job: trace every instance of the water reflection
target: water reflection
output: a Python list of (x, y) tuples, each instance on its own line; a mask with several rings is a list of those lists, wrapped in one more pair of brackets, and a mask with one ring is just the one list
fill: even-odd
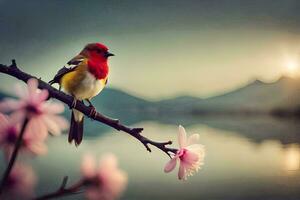
[[(177, 181), (176, 172), (164, 175), (163, 166), (168, 160), (165, 154), (154, 148), (152, 153), (148, 153), (140, 143), (126, 134), (112, 131), (100, 137), (96, 137), (85, 140), (79, 148), (68, 145), (66, 137), (59, 137), (49, 140), (49, 155), (34, 160), (34, 165), (40, 176), (40, 181), (38, 193), (56, 189), (64, 175), (69, 175), (71, 183), (78, 178), (80, 159), (84, 153), (89, 152), (100, 155), (106, 152), (113, 152), (119, 157), (121, 167), (127, 171), (129, 176), (129, 186), (123, 199), (216, 199), (224, 200), (245, 199), (300, 199), (300, 176), (298, 172), (300, 159), (300, 149), (298, 144), (283, 145), (280, 141), (271, 138), (260, 143), (255, 142), (236, 131), (227, 131), (199, 124), (193, 124), (187, 127), (188, 133), (199, 133), (201, 142), (206, 146), (207, 154), (203, 169), (193, 177), (186, 182)], [(164, 140), (171, 139), (177, 142), (177, 127), (169, 124), (163, 124), (149, 121), (135, 125), (145, 128), (144, 134), (156, 140)], [(68, 199), (80, 199), (83, 197), (77, 196)]]
[(299, 170), (300, 166), (300, 149), (298, 145), (293, 145), (291, 146), (286, 148), (283, 153), (284, 157), (284, 161), (283, 159), (284, 165), (284, 169), (290, 171), (294, 171)]

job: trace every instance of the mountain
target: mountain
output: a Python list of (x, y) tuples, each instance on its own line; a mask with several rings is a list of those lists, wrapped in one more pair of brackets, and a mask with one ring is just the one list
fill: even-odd
[(121, 112), (142, 112), (146, 111), (151, 108), (150, 107), (151, 102), (148, 101), (141, 98), (136, 97), (130, 94), (117, 89), (110, 88), (106, 88), (97, 96), (92, 100), (93, 105), (98, 108), (104, 112), (110, 113)]
[(154, 102), (156, 109), (157, 107), (158, 112), (162, 113), (162, 114), (170, 112), (185, 113), (190, 113), (191, 110), (195, 109), (195, 105), (196, 106), (204, 100), (202, 99), (197, 97), (191, 96), (179, 96), (174, 98), (162, 100), (157, 102)]
[(277, 107), (281, 107), (290, 109), (299, 108), (300, 108), (300, 78), (296, 79), (289, 78), (285, 77), (283, 77), (278, 81), (281, 82), (286, 92), (286, 95), (284, 99), (281, 103), (282, 104), (277, 105)]
[(229, 92), (216, 96), (204, 99), (193, 97), (179, 97), (158, 102), (159, 107), (166, 112), (168, 110), (176, 112), (181, 112), (198, 114), (215, 113), (255, 113), (265, 113), (277, 108), (288, 109), (297, 109), (300, 105), (300, 79), (295, 79), (287, 77), (282, 77), (273, 83), (266, 83), (259, 80), (255, 80), (244, 86)]
[(235, 110), (233, 109), (244, 110), (269, 110), (275, 107), (282, 106), (288, 106), (294, 107), (299, 101), (300, 83), (298, 79), (294, 79), (286, 77), (282, 77), (276, 81), (272, 83), (267, 83), (257, 80), (245, 86), (231, 92), (221, 95), (213, 97), (206, 99), (207, 104), (210, 108), (221, 109), (228, 109)]
[(105, 115), (109, 116), (113, 118), (118, 118), (122, 123), (131, 124), (136, 123), (144, 119), (149, 118), (150, 113), (156, 112), (156, 108), (153, 107), (153, 103), (149, 101), (143, 99), (117, 89), (109, 88), (105, 88), (100, 94), (92, 99), (92, 103), (96, 108), (100, 112)]

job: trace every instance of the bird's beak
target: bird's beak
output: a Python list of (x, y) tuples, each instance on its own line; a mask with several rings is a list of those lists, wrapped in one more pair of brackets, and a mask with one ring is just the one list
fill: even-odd
[(115, 55), (109, 52), (106, 52), (105, 56), (107, 57), (114, 56), (115, 56)]

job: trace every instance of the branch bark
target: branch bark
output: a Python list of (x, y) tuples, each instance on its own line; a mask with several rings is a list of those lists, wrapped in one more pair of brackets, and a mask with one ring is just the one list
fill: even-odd
[(61, 187), (57, 190), (53, 192), (37, 197), (32, 200), (43, 200), (52, 199), (65, 196), (76, 194), (80, 193), (80, 189), (86, 185), (86, 181), (85, 180), (81, 180), (71, 186), (67, 188), (66, 185), (68, 178), (69, 177), (64, 177)]
[[(97, 111), (95, 115), (91, 116), (89, 114), (93, 112), (93, 108), (90, 107), (79, 101), (77, 101), (74, 108), (93, 120), (100, 122), (117, 130), (125, 132), (129, 134), (141, 142), (149, 152), (151, 152), (150, 144), (156, 147), (164, 152), (171, 158), (171, 153), (176, 154), (177, 149), (167, 147), (167, 145), (171, 145), (173, 141), (163, 142), (157, 142), (150, 139), (140, 134), (144, 128), (131, 128), (122, 124), (118, 119), (113, 119), (106, 116), (98, 112)], [(66, 104), (71, 108), (73, 105), (74, 98), (72, 96), (68, 95), (61, 91), (53, 87), (39, 78), (22, 71), (17, 66), (15, 60), (12, 60), (12, 64), (9, 66), (0, 64), (0, 72), (11, 76), (16, 78), (26, 83), (29, 79), (34, 78), (38, 80), (40, 89), (46, 89), (49, 93), (49, 97), (54, 98)]]

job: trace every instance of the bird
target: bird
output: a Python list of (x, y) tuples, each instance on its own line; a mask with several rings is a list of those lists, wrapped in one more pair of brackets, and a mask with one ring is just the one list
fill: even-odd
[(55, 76), (49, 83), (51, 85), (55, 83), (59, 83), (59, 89), (63, 89), (66, 93), (74, 97), (74, 100), (71, 107), (72, 111), (69, 133), (68, 138), (68, 142), (71, 143), (74, 141), (76, 148), (82, 142), (83, 134), (83, 130), (84, 114), (74, 108), (77, 100), (82, 101), (86, 100), (92, 108), (91, 116), (97, 112), (91, 102), (91, 99), (100, 93), (108, 82), (108, 76), (109, 72), (108, 59), (110, 56), (114, 56), (114, 54), (110, 53), (108, 47), (103, 44), (99, 43), (90, 43), (85, 46), (82, 51), (67, 63), (69, 67), (64, 67), (59, 70)]

